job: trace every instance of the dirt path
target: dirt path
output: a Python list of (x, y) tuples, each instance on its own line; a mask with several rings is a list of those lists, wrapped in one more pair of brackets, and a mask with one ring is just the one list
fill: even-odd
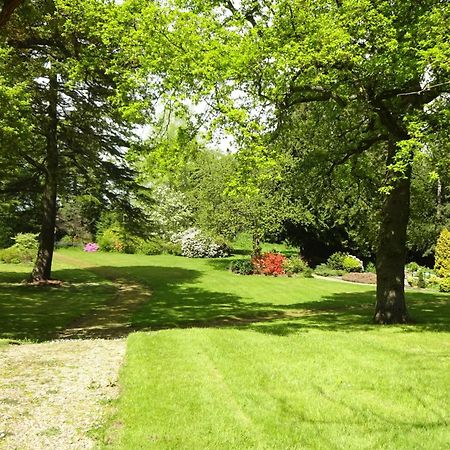
[(88, 432), (100, 426), (105, 418), (105, 404), (118, 395), (117, 381), (118, 373), (125, 351), (125, 339), (109, 340), (70, 340), (35, 344), (11, 345), (0, 348), (0, 450), (79, 450), (94, 448), (95, 442)]
[(111, 281), (117, 286), (117, 294), (106, 304), (98, 307), (91, 311), (87, 314), (78, 318), (57, 336), (61, 339), (86, 338), (112, 338), (125, 337), (133, 330), (131, 324), (131, 319), (133, 312), (142, 304), (146, 302), (150, 299), (151, 293), (139, 284), (131, 282), (122, 278), (120, 270), (108, 269), (97, 267), (78, 259), (65, 255), (55, 254), (56, 260), (65, 263), (91, 271), (101, 277)]

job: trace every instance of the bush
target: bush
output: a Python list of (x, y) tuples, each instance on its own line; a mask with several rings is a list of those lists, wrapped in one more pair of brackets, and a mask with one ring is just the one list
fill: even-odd
[(0, 250), (0, 261), (9, 264), (13, 264), (28, 263), (33, 262), (36, 256), (36, 251), (29, 249), (21, 249), (15, 245), (14, 245), (6, 249)]
[(446, 293), (450, 292), (450, 277), (445, 277), (440, 280), (439, 289), (441, 292), (445, 292)]
[(423, 270), (419, 270), (417, 276), (417, 287), (420, 288), (425, 288), (426, 286), (426, 282)]
[(83, 241), (79, 238), (67, 235), (65, 235), (56, 243), (56, 247), (61, 248), (78, 247), (82, 247), (83, 245)]
[(241, 260), (236, 260), (231, 262), (230, 266), (230, 270), (235, 273), (245, 275), (250, 275), (254, 273), (253, 265), (251, 260), (243, 259), (239, 259)]
[(313, 270), (311, 268), (307, 267), (302, 273), (302, 275), (306, 278), (313, 278)]
[(209, 236), (197, 228), (191, 228), (180, 234), (173, 236), (173, 242), (181, 244), (181, 252), (182, 256), (194, 258), (204, 258), (202, 257), (213, 258), (228, 256), (230, 251), (228, 246), (221, 240), (215, 239)]
[(163, 252), (169, 254), (179, 256), (183, 255), (182, 254), (182, 248), (180, 243), (178, 243), (168, 242), (164, 241), (162, 246), (163, 250)]
[(368, 262), (366, 266), (366, 267), (365, 271), (369, 273), (376, 273), (376, 267), (374, 263), (372, 262)]
[(97, 237), (97, 241), (102, 251), (111, 252), (125, 252), (125, 245), (122, 237), (120, 233), (114, 228), (107, 228), (100, 233)]
[(330, 269), (335, 270), (343, 270), (343, 265), (344, 259), (347, 255), (346, 253), (340, 252), (336, 252), (330, 256), (327, 260), (326, 262), (326, 266)]
[(284, 268), (284, 264), (287, 258), (283, 255), (279, 253), (269, 252), (263, 254), (260, 256), (255, 256), (252, 258), (252, 262), (255, 273), (267, 275), (274, 275), (272, 276), (282, 275), (285, 273)]
[(417, 271), (413, 272), (406, 272), (410, 275), (407, 275), (407, 280), (410, 286), (417, 288), (426, 288), (433, 287), (437, 288), (439, 285), (439, 278), (435, 275), (434, 271), (428, 268), (417, 265)]
[(437, 241), (435, 252), (435, 269), (438, 275), (441, 277), (447, 278), (450, 277), (450, 231), (446, 228), (442, 230)]
[(302, 273), (309, 269), (308, 265), (304, 259), (303, 259), (299, 256), (293, 256), (283, 262), (283, 268), (285, 272), (289, 275), (292, 274), (297, 274)]
[(414, 262), (410, 262), (405, 266), (405, 270), (410, 273), (414, 273), (418, 271), (420, 267), (418, 263)]
[(340, 276), (346, 273), (342, 270), (338, 270), (330, 268), (327, 264), (320, 264), (314, 269), (314, 273), (318, 274), (317, 275), (326, 277), (333, 276)]
[(342, 252), (336, 252), (329, 257), (326, 264), (330, 269), (341, 271), (350, 272), (359, 272), (363, 271), (363, 265), (362, 261), (355, 256)]
[(161, 241), (153, 239), (149, 239), (151, 240), (143, 240), (139, 244), (139, 245), (135, 247), (134, 252), (135, 253), (140, 253), (146, 255), (158, 255), (163, 253), (163, 249)]
[(21, 250), (37, 250), (38, 248), (37, 234), (31, 233), (18, 233), (13, 239), (15, 242), (15, 246)]
[(0, 251), (0, 261), (11, 264), (16, 264), (33, 262), (36, 256), (38, 247), (37, 236), (36, 234), (28, 233), (20, 233), (14, 237), (15, 244), (8, 248)]
[(347, 272), (362, 272), (363, 270), (363, 264), (361, 260), (360, 260), (356, 257), (352, 255), (346, 255), (343, 260), (342, 266), (343, 265), (342, 269)]

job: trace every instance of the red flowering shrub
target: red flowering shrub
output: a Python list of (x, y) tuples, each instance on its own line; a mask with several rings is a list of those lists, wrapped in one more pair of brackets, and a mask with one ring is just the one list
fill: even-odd
[(284, 255), (277, 253), (268, 252), (263, 254), (259, 256), (253, 256), (252, 261), (255, 273), (277, 276), (278, 275), (283, 275), (285, 272), (283, 265), (286, 259)]

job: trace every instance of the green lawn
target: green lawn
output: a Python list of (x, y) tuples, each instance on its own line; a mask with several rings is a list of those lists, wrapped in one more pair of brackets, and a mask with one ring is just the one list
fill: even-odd
[[(436, 292), (408, 291), (407, 299), (411, 313), (417, 321), (416, 325), (384, 327), (371, 325), (374, 296), (374, 287), (317, 279), (246, 276), (235, 275), (226, 270), (229, 260), (195, 260), (165, 255), (155, 256), (91, 253), (64, 250), (59, 253), (99, 267), (105, 272), (120, 272), (128, 279), (138, 281), (152, 290), (151, 300), (134, 314), (134, 325), (148, 332), (133, 333), (128, 339), (127, 357), (120, 376), (121, 393), (107, 427), (100, 434), (104, 448), (120, 450), (151, 449), (327, 449), (338, 448), (447, 449), (450, 439), (450, 297)], [(42, 289), (13, 284), (25, 274), (5, 271), (6, 266), (0, 266), (0, 314), (9, 313), (9, 332), (1, 334), (0, 338), (44, 337), (43, 330), (49, 325), (53, 331), (74, 316), (111, 296), (112, 286), (87, 271), (60, 266), (54, 275), (70, 282), (67, 287)], [(14, 319), (14, 310), (23, 318)]]
[(66, 282), (59, 287), (26, 285), (21, 283), (31, 272), (32, 265), (16, 265), (0, 264), (0, 339), (23, 339), (35, 341), (41, 341), (53, 338), (60, 331), (73, 320), (98, 305), (107, 302), (115, 292), (114, 286), (105, 280), (87, 271), (56, 263), (53, 275), (55, 279), (61, 279)]
[(109, 449), (335, 449), (389, 448), (394, 449), (446, 449), (450, 440), (450, 345), (449, 336), (436, 333), (406, 333), (396, 329), (344, 332), (316, 330), (283, 336), (238, 329), (187, 329), (134, 334), (129, 337), (126, 363), (121, 374), (122, 395), (117, 405), (118, 411), (109, 428)]

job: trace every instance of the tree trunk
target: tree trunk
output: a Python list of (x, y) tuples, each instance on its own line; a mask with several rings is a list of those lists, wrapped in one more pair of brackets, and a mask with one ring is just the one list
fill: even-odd
[(56, 74), (51, 74), (49, 82), (49, 97), (48, 116), (49, 124), (47, 133), (46, 150), (45, 177), (42, 203), (43, 209), (43, 213), (37, 258), (32, 273), (31, 277), (33, 281), (42, 281), (49, 280), (51, 276), (51, 271), (54, 248), (57, 204), (58, 168), (59, 160), (57, 138), (57, 111), (58, 87)]
[[(377, 294), (374, 321), (381, 324), (404, 323), (408, 322), (408, 316), (405, 298), (404, 286), (406, 255), (407, 226), (410, 214), (410, 199), (411, 169), (410, 164), (403, 178), (393, 182), (392, 189), (386, 198), (381, 211), (381, 221), (377, 254)], [(395, 150), (391, 147), (391, 156), (395, 155)], [(389, 158), (388, 166), (393, 158)]]

